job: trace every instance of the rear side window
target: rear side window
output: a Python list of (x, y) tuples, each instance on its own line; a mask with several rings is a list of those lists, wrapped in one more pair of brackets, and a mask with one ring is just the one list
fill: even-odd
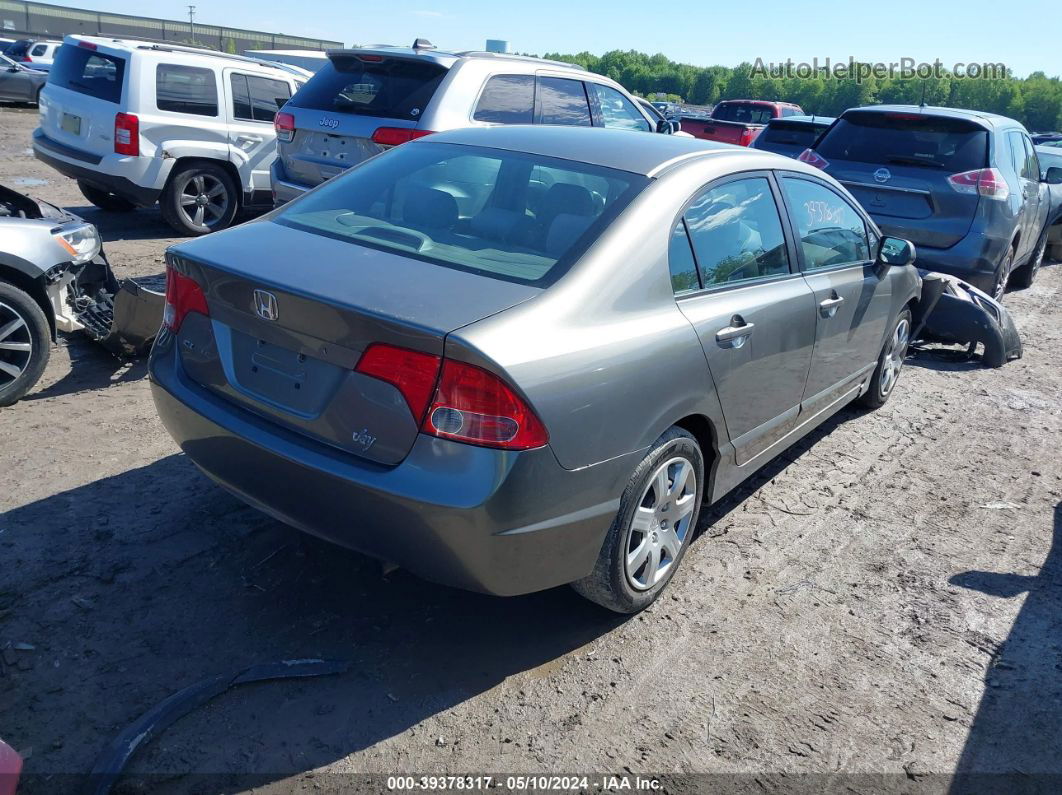
[(840, 195), (820, 184), (804, 179), (784, 177), (781, 181), (800, 240), (806, 269), (810, 270), (859, 263), (870, 259), (866, 227), (857, 210)]
[(290, 99), (290, 87), (286, 82), (257, 76), (238, 74), (230, 74), (230, 81), (233, 98), (233, 114), (236, 119), (266, 122), (273, 122), (276, 112)]
[(73, 45), (63, 45), (57, 50), (54, 62), (49, 73), (48, 82), (65, 89), (113, 103), (120, 103), (126, 67), (126, 60), (120, 57), (93, 51)]
[(382, 58), (378, 61), (363, 61), (356, 57), (337, 57), (320, 69), (294, 97), (291, 104), (301, 108), (378, 117), (416, 120), (427, 106), (447, 71), (444, 67), (429, 61)]
[(733, 284), (788, 273), (789, 266), (781, 220), (768, 180), (762, 176), (731, 181), (705, 191), (695, 198), (684, 214), (702, 282), (705, 287)]
[(671, 281), (674, 293), (678, 295), (698, 290), (701, 286), (684, 220), (680, 219), (673, 230), (669, 245), (669, 252), (668, 256)]
[(531, 75), (497, 75), (489, 79), (478, 102), (473, 118), (478, 121), (506, 124), (529, 124), (533, 122), (535, 89), (535, 77)]
[(602, 126), (609, 128), (614, 128), (651, 132), (651, 127), (644, 117), (627, 98), (613, 88), (595, 83), (589, 82), (586, 87), (595, 102)]
[(211, 69), (171, 64), (158, 64), (156, 72), (156, 105), (159, 110), (213, 117), (218, 115), (218, 98), (215, 72)]
[(713, 111), (712, 118), (725, 121), (730, 121), (751, 124), (766, 124), (773, 116), (772, 108), (764, 106), (738, 103), (739, 104), (722, 104)]
[(536, 101), (538, 106), (537, 123), (541, 124), (575, 126), (591, 126), (591, 116), (583, 81), (560, 78), (540, 77), (538, 81), (538, 88)]
[(31, 56), (42, 56), (46, 53), (47, 49), (47, 45), (43, 44), (38, 44), (34, 46), (30, 53)]
[(846, 114), (818, 143), (815, 151), (827, 160), (847, 160), (876, 164), (893, 164), (946, 170), (950, 174), (987, 167), (988, 131), (978, 125), (963, 119), (927, 116), (916, 113), (854, 112)]

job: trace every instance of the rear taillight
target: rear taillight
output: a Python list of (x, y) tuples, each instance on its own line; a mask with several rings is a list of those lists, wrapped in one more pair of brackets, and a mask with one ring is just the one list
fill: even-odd
[(416, 422), (420, 425), (434, 391), (441, 363), (440, 356), (375, 342), (365, 350), (355, 367), (355, 371), (384, 381), (396, 387), (403, 396)]
[(139, 120), (135, 114), (116, 113), (114, 127), (114, 153), (123, 155), (139, 156)]
[(294, 139), (295, 126), (294, 115), (284, 112), (278, 112), (275, 117), (274, 122), (275, 131), (278, 141), (289, 142)]
[(412, 140), (432, 134), (434, 131), (409, 128), (380, 127), (376, 129), (372, 136), (373, 142), (383, 145), (392, 146), (403, 144)]
[(179, 331), (185, 317), (191, 312), (196, 312), (209, 317), (209, 312), (204, 294), (201, 287), (190, 277), (177, 271), (172, 265), (168, 265), (166, 272), (166, 282), (165, 305), (163, 317), (163, 325), (174, 332)]
[(1002, 173), (997, 168), (984, 168), (958, 173), (947, 177), (949, 183), (954, 190), (960, 193), (978, 195), (997, 200), (1006, 200), (1009, 196), (1009, 188)]
[(744, 146), (749, 146), (753, 139), (752, 129), (746, 128), (742, 130), (739, 141), (739, 145)]
[(477, 445), (512, 450), (522, 450), (544, 446), (548, 441), (548, 434), (542, 423), (527, 405), (506, 383), (493, 373), (478, 367), (446, 358), (443, 362), (438, 386), (422, 426), (424, 432), (440, 437)]
[(800, 153), (797, 159), (802, 162), (823, 170), (829, 165), (828, 161), (809, 148)]

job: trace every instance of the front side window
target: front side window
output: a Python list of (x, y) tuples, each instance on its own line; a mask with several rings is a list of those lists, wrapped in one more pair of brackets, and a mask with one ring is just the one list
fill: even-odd
[(582, 81), (562, 78), (540, 77), (537, 84), (537, 98), (538, 112), (536, 122), (540, 124), (575, 126), (591, 126), (591, 118), (586, 93)]
[(532, 124), (534, 112), (535, 80), (534, 75), (498, 75), (490, 78), (486, 85), (478, 102), (473, 118), (478, 121), (506, 124)]
[(404, 145), (366, 162), (285, 207), (273, 220), (298, 229), (497, 279), (540, 285), (551, 283), (575, 260), (650, 181), (644, 176), (571, 161), (500, 150), (424, 141)]
[(596, 101), (596, 106), (599, 112), (601, 122), (603, 127), (643, 131), (651, 131), (649, 123), (630, 101), (618, 91), (610, 87), (595, 83), (589, 82), (587, 87), (591, 95)]
[(156, 72), (156, 105), (159, 110), (213, 117), (218, 115), (218, 99), (216, 78), (214, 71), (210, 69), (172, 64), (158, 64)]
[(257, 76), (238, 74), (230, 74), (233, 100), (233, 114), (236, 119), (266, 122), (272, 123), (278, 109), (284, 105), (291, 96), (290, 87), (286, 82)]
[(788, 273), (789, 266), (780, 216), (767, 177), (751, 177), (731, 181), (705, 191), (695, 198), (683, 215), (688, 230), (704, 287), (733, 284)]
[(827, 187), (805, 179), (785, 177), (781, 180), (802, 250), (806, 269), (811, 270), (865, 262), (870, 259), (866, 227), (858, 211), (845, 199)]

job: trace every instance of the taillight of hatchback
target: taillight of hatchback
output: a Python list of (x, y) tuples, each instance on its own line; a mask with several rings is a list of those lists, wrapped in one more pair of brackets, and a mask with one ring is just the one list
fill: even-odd
[(477, 366), (425, 353), (375, 342), (366, 349), (354, 371), (391, 383), (403, 395), (412, 414), (424, 433), (474, 445), (509, 450), (523, 450), (541, 447), (548, 443), (548, 435), (544, 426), (527, 404), (497, 375)]
[(292, 114), (284, 112), (279, 112), (275, 115), (274, 124), (277, 140), (283, 142), (290, 142), (293, 140), (295, 131), (295, 120)]
[(829, 165), (828, 161), (819, 155), (811, 148), (807, 148), (798, 156), (798, 160), (807, 164), (823, 170)]
[(984, 168), (958, 173), (950, 176), (946, 179), (954, 190), (961, 193), (978, 195), (995, 200), (1006, 200), (1009, 196), (1009, 188), (1005, 179), (1001, 172), (995, 168)]
[(163, 325), (174, 332), (179, 331), (186, 316), (193, 311), (209, 317), (209, 312), (203, 290), (195, 280), (188, 276), (181, 273), (168, 263), (166, 271), (165, 305), (163, 316)]
[(115, 115), (114, 130), (114, 153), (129, 156), (139, 156), (139, 120), (137, 115), (119, 112)]

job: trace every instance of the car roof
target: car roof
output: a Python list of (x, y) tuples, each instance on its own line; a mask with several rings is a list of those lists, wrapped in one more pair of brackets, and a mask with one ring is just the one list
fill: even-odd
[(1020, 126), (1019, 122), (1011, 118), (993, 113), (965, 109), (918, 105), (874, 105), (848, 109), (842, 114), (842, 118), (852, 112), (909, 113), (915, 113), (931, 117), (939, 117), (961, 119), (977, 122), (988, 128)]
[(767, 121), (768, 126), (782, 126), (789, 123), (793, 123), (811, 125), (827, 126), (831, 124), (835, 121), (835, 117), (821, 116), (799, 115), (790, 115), (792, 116), (776, 117)]
[(526, 64), (535, 63), (547, 66), (564, 68), (582, 72), (587, 71), (577, 64), (540, 58), (512, 54), (481, 51), (465, 51), (453, 52), (430, 48), (416, 48), (385, 45), (372, 45), (370, 46), (327, 50), (327, 55), (331, 58), (333, 54), (355, 56), (361, 54), (379, 55), (411, 59), (415, 58), (430, 61), (450, 68), (459, 61), (473, 59)]
[(288, 75), (295, 74), (279, 64), (263, 59), (236, 55), (200, 47), (195, 47), (167, 41), (155, 41), (147, 39), (135, 39), (72, 34), (65, 37), (63, 43), (75, 46), (82, 42), (101, 48), (106, 52), (111, 51), (126, 53), (154, 54), (164, 57), (184, 56), (190, 58), (214, 58), (236, 62), (248, 68), (256, 67), (283, 72)]
[[(669, 166), (683, 160), (700, 157), (761, 157), (769, 153), (729, 144), (688, 137), (626, 130), (584, 127), (540, 125), (501, 125), (490, 127), (461, 128), (437, 133), (418, 139), (415, 143), (426, 142), (447, 143), (499, 149), (583, 162), (604, 167), (653, 177)], [(780, 165), (791, 167), (792, 160), (778, 155)]]

